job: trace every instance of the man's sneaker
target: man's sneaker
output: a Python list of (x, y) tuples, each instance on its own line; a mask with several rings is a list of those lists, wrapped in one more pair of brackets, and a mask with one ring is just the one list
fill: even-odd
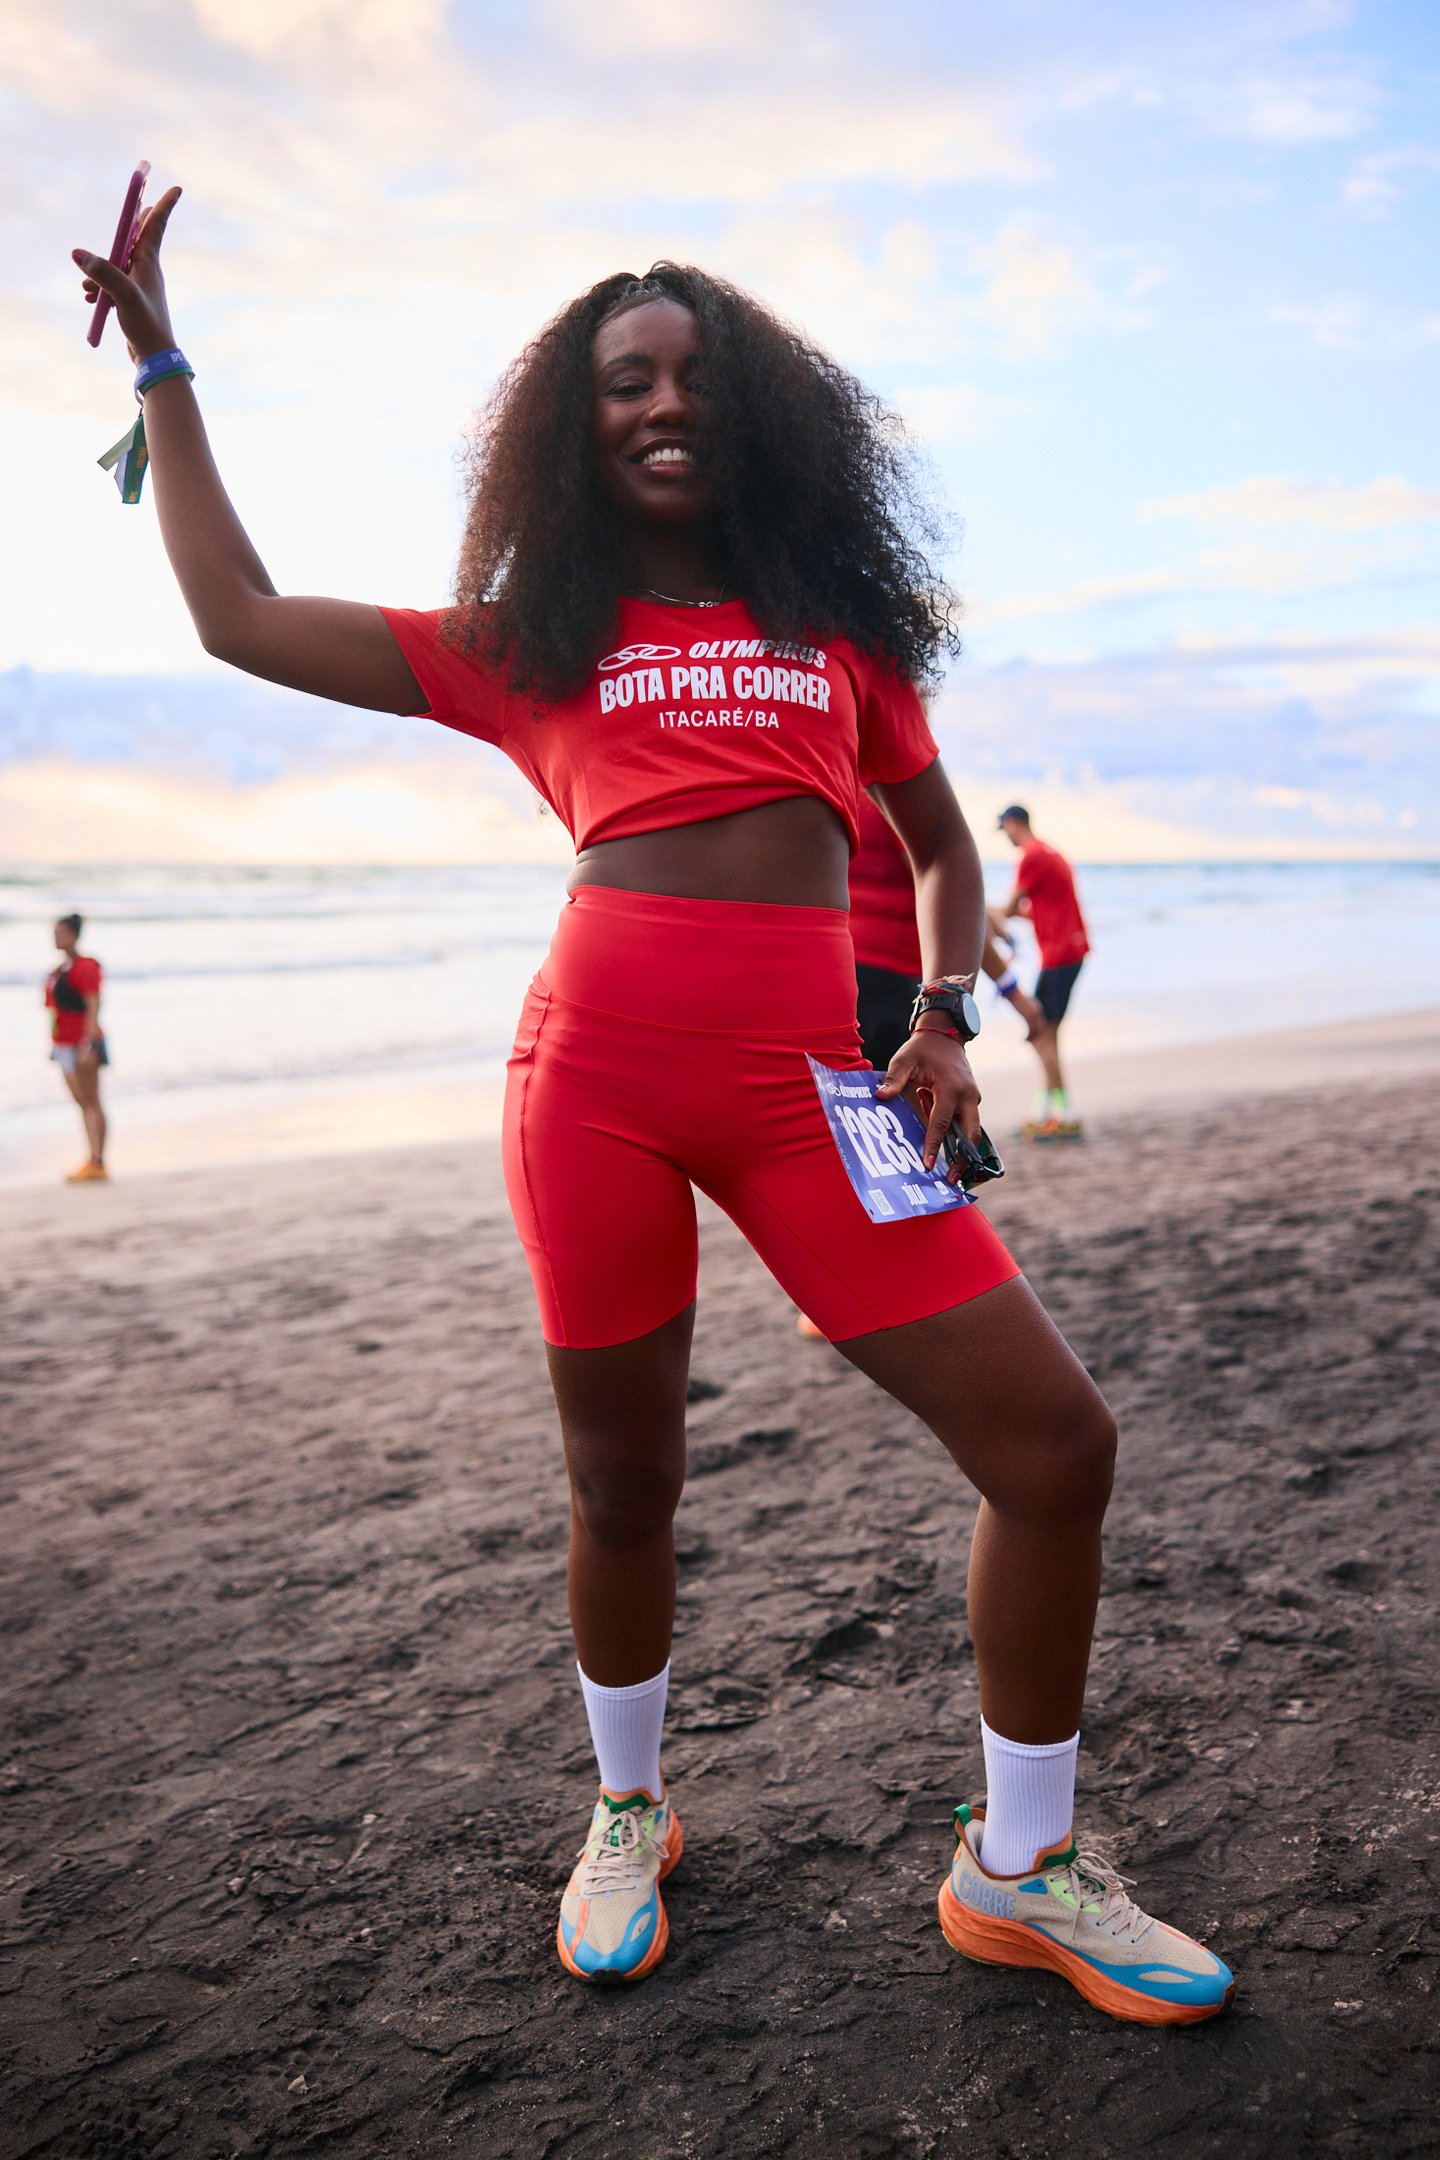
[(975, 1852), (984, 1815), (963, 1805), (955, 1810), (957, 1845), (953, 1865), (939, 1892), (939, 1922), (951, 1948), (976, 1961), (1018, 1967), (1041, 1967), (1061, 1973), (1092, 2004), (1118, 2018), (1154, 2025), (1191, 2023), (1214, 2016), (1227, 2006), (1235, 1987), (1228, 1967), (1189, 1937), (1143, 1913), (1126, 1894), (1124, 1881), (1104, 1856), (1078, 1850), (1074, 1843), (1037, 1854), (1033, 1868), (1007, 1878), (988, 1873)]
[(660, 1962), (668, 1941), (668, 1923), (658, 1886), (681, 1858), (684, 1834), (667, 1797), (657, 1802), (644, 1788), (623, 1796), (601, 1787), (588, 1837), (562, 1900), (556, 1940), (561, 1963), (573, 1974), (586, 1980), (623, 1981), (641, 1979)]

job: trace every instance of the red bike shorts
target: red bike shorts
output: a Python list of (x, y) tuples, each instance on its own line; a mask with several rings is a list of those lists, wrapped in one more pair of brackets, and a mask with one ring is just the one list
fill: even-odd
[(503, 1137), (506, 1189), (533, 1276), (547, 1342), (588, 1349), (634, 1340), (673, 1318), (696, 1297), (697, 1231), (692, 1185), (709, 1195), (734, 1221), (791, 1298), (835, 1341), (925, 1318), (979, 1295), (1021, 1272), (978, 1206), (887, 1225), (872, 1223), (845, 1174), (806, 1062), (807, 1053), (833, 1068), (864, 1069), (856, 1020), (856, 976), (846, 913), (830, 909), (686, 899), (585, 885), (566, 902), (547, 961), (528, 992), (508, 1069)]

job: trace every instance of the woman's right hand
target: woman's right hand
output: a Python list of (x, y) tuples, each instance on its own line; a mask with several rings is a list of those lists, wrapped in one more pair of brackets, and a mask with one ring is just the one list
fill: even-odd
[(144, 213), (128, 273), (104, 258), (80, 249), (72, 250), (72, 258), (84, 274), (86, 299), (97, 300), (101, 290), (109, 295), (133, 362), (138, 363), (175, 345), (160, 263), (160, 246), (171, 213), (183, 190), (174, 186)]

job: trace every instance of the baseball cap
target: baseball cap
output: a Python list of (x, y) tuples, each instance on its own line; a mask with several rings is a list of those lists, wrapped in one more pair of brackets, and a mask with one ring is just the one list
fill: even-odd
[(1012, 804), (1000, 812), (997, 822), (997, 829), (1001, 829), (1007, 820), (1014, 819), (1029, 823), (1029, 817), (1028, 812), (1024, 807), (1017, 804)]

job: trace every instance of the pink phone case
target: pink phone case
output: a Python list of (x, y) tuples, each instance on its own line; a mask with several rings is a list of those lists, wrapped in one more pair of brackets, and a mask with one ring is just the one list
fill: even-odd
[[(137, 165), (128, 185), (108, 260), (123, 270), (129, 270), (139, 228), (145, 183), (150, 171), (149, 161), (143, 160)], [(87, 342), (93, 347), (98, 346), (106, 320), (113, 304), (110, 296), (102, 291), (94, 304), (94, 313), (87, 334)]]

